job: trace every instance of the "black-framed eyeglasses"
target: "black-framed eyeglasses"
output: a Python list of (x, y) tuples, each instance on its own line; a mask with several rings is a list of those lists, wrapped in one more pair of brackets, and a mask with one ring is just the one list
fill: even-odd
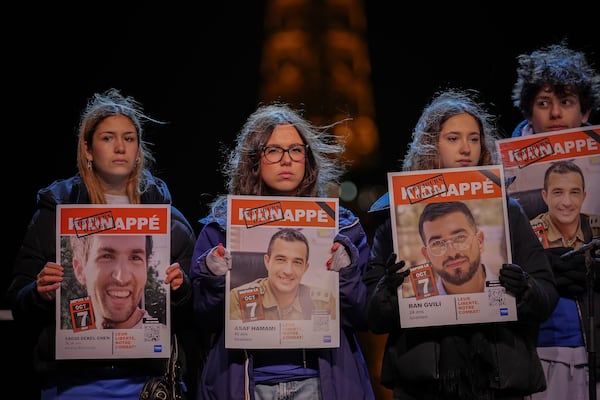
[(276, 163), (282, 161), (283, 155), (287, 152), (292, 161), (299, 162), (304, 160), (309, 147), (308, 144), (292, 144), (286, 149), (280, 146), (276, 145), (271, 145), (263, 146), (262, 151), (266, 160), (272, 163)]
[(455, 249), (460, 251), (468, 249), (471, 245), (475, 234), (458, 234), (449, 239), (445, 240), (440, 240), (442, 239), (432, 241), (427, 247), (431, 254), (435, 256), (441, 256), (447, 252), (448, 248), (448, 244), (451, 244)]

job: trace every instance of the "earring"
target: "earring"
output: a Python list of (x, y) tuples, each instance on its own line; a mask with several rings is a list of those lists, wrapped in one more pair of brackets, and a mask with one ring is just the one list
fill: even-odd
[(136, 168), (137, 166), (140, 162), (141, 161), (140, 157), (137, 157), (136, 160), (135, 164)]
[(87, 166), (88, 170), (92, 170), (92, 162), (91, 160), (87, 160)]

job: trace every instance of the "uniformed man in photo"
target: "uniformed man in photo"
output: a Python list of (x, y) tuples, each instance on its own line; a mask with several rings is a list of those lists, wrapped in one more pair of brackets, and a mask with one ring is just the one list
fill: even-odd
[(264, 258), (264, 262), (267, 272), (267, 277), (260, 278), (231, 290), (230, 296), (230, 319), (241, 319), (245, 321), (262, 320), (310, 320), (313, 314), (328, 315), (332, 319), (336, 318), (336, 301), (332, 292), (326, 289), (311, 287), (301, 283), (302, 278), (309, 267), (309, 244), (305, 236), (299, 230), (287, 228), (277, 231), (271, 238)]

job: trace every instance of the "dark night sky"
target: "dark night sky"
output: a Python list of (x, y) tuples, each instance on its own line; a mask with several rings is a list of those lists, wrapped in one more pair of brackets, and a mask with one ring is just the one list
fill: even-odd
[[(105, 8), (114, 3), (100, 3), (94, 11), (55, 8), (28, 10), (4, 16), (19, 27), (4, 35), (3, 57), (4, 63), (4, 124), (12, 127), (5, 134), (7, 144), (3, 161), (8, 201), (8, 258), (0, 275), (0, 289), (5, 292), (13, 260), (35, 206), (36, 191), (55, 179), (69, 177), (75, 173), (76, 125), (86, 100), (92, 93), (116, 86), (143, 103), (147, 114), (171, 123), (163, 127), (149, 127), (147, 139), (154, 143), (153, 150), (157, 159), (157, 174), (169, 183), (175, 202), (193, 224), (206, 212), (202, 193), (212, 195), (224, 189), (218, 182), (219, 142), (229, 144), (247, 117), (258, 106), (259, 68), (263, 35), (263, 1), (214, 4), (204, 11), (196, 3), (179, 8), (161, 5), (161, 9), (123, 7)], [(523, 10), (503, 10), (504, 3), (465, 9), (415, 4), (405, 11), (389, 2), (368, 2), (366, 9), (377, 127), (381, 136), (380, 164), (377, 171), (367, 171), (371, 180), (385, 183), (385, 173), (398, 167), (397, 160), (404, 152), (412, 129), (423, 107), (435, 91), (448, 86), (479, 89), (508, 136), (520, 117), (510, 100), (516, 55), (567, 37), (572, 47), (586, 51), (595, 65), (600, 67), (600, 45), (593, 24), (583, 22), (585, 10), (573, 12), (574, 21), (558, 21), (566, 16), (564, 10), (540, 9), (536, 16)]]

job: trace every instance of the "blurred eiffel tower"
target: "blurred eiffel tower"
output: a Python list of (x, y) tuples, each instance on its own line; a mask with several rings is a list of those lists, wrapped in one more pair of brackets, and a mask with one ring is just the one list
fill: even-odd
[[(317, 124), (325, 124), (351, 117), (351, 122), (337, 125), (333, 133), (346, 137), (346, 149), (344, 157), (349, 163), (350, 175), (378, 167), (378, 153), (379, 137), (374, 118), (375, 112), (370, 75), (371, 71), (366, 36), (366, 19), (362, 0), (267, 0), (265, 4), (265, 29), (260, 70), (262, 81), (259, 90), (260, 101), (283, 100), (305, 111), (305, 117)], [(372, 196), (365, 200), (356, 212), (363, 210), (376, 198)], [(351, 196), (341, 196), (346, 201), (359, 201)]]
[[(350, 117), (351, 122), (337, 125), (333, 132), (337, 135), (346, 136), (346, 150), (343, 156), (349, 163), (349, 177), (356, 174), (366, 176), (378, 167), (379, 136), (375, 122), (375, 111), (371, 80), (371, 71), (366, 34), (366, 18), (362, 0), (267, 0), (265, 4), (265, 27), (260, 70), (261, 80), (259, 91), (260, 101), (266, 103), (276, 100), (284, 101), (304, 111), (304, 116), (315, 124), (327, 124)], [(385, 336), (360, 333), (361, 345), (371, 373), (371, 378), (377, 399), (391, 399), (390, 391), (379, 385), (379, 373)], [(339, 192), (342, 202), (360, 216), (365, 214), (368, 207), (380, 194), (368, 187), (358, 187), (348, 180), (342, 184)], [(349, 193), (345, 193), (345, 188), (350, 188)]]

